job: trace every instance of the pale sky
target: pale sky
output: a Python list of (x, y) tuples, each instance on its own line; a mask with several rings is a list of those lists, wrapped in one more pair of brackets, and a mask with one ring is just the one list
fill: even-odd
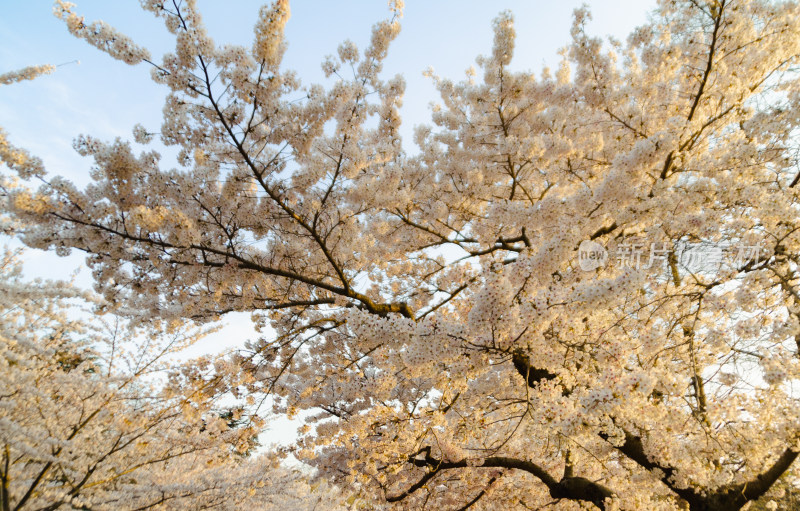
[[(132, 67), (113, 59), (69, 35), (63, 23), (52, 15), (52, 3), (47, 0), (3, 0), (3, 15), (0, 19), (0, 74), (30, 65), (68, 63), (79, 59), (81, 65), (63, 65), (52, 75), (0, 88), (0, 124), (10, 135), (11, 142), (41, 157), (50, 173), (63, 175), (80, 184), (87, 184), (89, 162), (72, 151), (71, 142), (78, 134), (91, 134), (102, 139), (131, 138), (131, 128), (139, 122), (150, 131), (158, 131), (165, 88), (151, 83), (147, 65)], [(539, 71), (545, 65), (555, 68), (559, 60), (557, 50), (568, 42), (572, 10), (582, 4), (581, 0), (407, 0), (400, 37), (392, 44), (384, 69), (384, 76), (403, 74), (408, 82), (402, 112), (405, 149), (412, 150), (412, 127), (429, 121), (429, 104), (438, 99), (430, 80), (421, 75), (430, 66), (439, 76), (460, 80), (477, 55), (490, 53), (492, 40), (491, 21), (500, 11), (508, 9), (514, 14), (517, 37), (512, 69)], [(324, 81), (320, 65), (325, 55), (334, 54), (340, 41), (351, 38), (361, 50), (366, 47), (372, 24), (389, 16), (388, 4), (381, 0), (298, 0), (291, 3), (292, 16), (286, 28), (289, 47), (284, 60), (284, 67), (296, 70), (304, 84)], [(140, 9), (137, 0), (76, 0), (76, 11), (90, 20), (103, 19), (149, 49), (158, 63), (162, 52), (171, 48), (169, 36), (160, 21)], [(205, 22), (217, 43), (251, 44), (252, 26), (262, 2), (251, 0), (226, 1), (198, 0)], [(647, 13), (656, 3), (652, 0), (597, 0), (588, 2), (594, 18), (588, 27), (591, 33), (624, 39), (632, 28), (645, 22)], [(66, 278), (83, 264), (81, 254), (64, 258), (31, 250), (26, 253), (25, 271), (28, 277)], [(226, 318), (227, 327), (195, 348), (195, 352), (214, 351), (240, 345), (254, 334), (244, 313)], [(88, 287), (91, 283), (87, 270), (81, 272), (78, 281)], [(278, 436), (291, 434), (285, 424)]]
[[(87, 184), (89, 162), (75, 154), (70, 145), (78, 134), (90, 134), (107, 140), (118, 136), (130, 139), (132, 126), (139, 122), (152, 131), (158, 131), (165, 88), (150, 82), (148, 65), (130, 66), (113, 59), (69, 35), (64, 24), (53, 16), (49, 0), (5, 0), (0, 26), (0, 73), (37, 64), (60, 64), (79, 60), (81, 65), (67, 64), (58, 68), (55, 74), (0, 88), (0, 125), (9, 132), (13, 143), (43, 158), (50, 173), (63, 175), (79, 184)], [(572, 10), (582, 3), (578, 0), (503, 0), (499, 1), (459, 0), (407, 0), (401, 35), (393, 44), (383, 71), (387, 77), (401, 72), (408, 82), (403, 109), (403, 138), (407, 150), (412, 150), (412, 127), (428, 121), (430, 103), (438, 99), (430, 80), (421, 75), (430, 65), (440, 76), (460, 80), (477, 55), (491, 51), (491, 21), (500, 11), (508, 9), (514, 14), (517, 37), (513, 68), (538, 72), (545, 64), (555, 68), (559, 59), (556, 51), (568, 42)], [(283, 66), (296, 70), (305, 84), (323, 80), (320, 64), (325, 55), (335, 53), (338, 44), (349, 37), (363, 50), (368, 40), (372, 24), (390, 15), (387, 5), (383, 0), (297, 0), (291, 4), (292, 15), (287, 27), (288, 48)], [(162, 51), (171, 49), (169, 35), (158, 20), (140, 9), (137, 0), (77, 0), (77, 12), (90, 20), (103, 19), (150, 49), (157, 62)], [(252, 23), (262, 2), (251, 0), (232, 2), (198, 0), (210, 32), (218, 43), (252, 43)], [(597, 0), (590, 3), (594, 19), (588, 27), (595, 34), (624, 38), (632, 28), (644, 22), (653, 0)], [(29, 276), (62, 277), (81, 263), (81, 257), (73, 257), (52, 263), (29, 265)], [(31, 263), (44, 256), (29, 253)]]

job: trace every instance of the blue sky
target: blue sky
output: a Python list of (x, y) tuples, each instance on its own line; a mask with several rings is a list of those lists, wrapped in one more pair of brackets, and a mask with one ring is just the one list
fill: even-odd
[[(131, 127), (139, 122), (157, 132), (165, 89), (150, 82), (147, 65), (132, 67), (111, 58), (69, 35), (63, 23), (52, 15), (52, 4), (47, 0), (4, 0), (4, 15), (0, 21), (0, 73), (35, 64), (81, 62), (60, 66), (53, 75), (0, 88), (0, 125), (9, 132), (13, 144), (24, 147), (43, 158), (50, 173), (61, 174), (82, 185), (88, 182), (89, 162), (75, 154), (71, 147), (72, 139), (83, 132), (107, 139), (118, 136), (131, 139)], [(508, 9), (514, 14), (517, 39), (512, 67), (537, 72), (546, 64), (554, 68), (558, 62), (557, 50), (568, 42), (572, 10), (582, 3), (577, 0), (503, 0), (499, 1), (407, 0), (402, 32), (392, 46), (384, 69), (387, 76), (402, 73), (408, 82), (403, 111), (403, 141), (410, 149), (412, 126), (427, 122), (430, 102), (438, 100), (430, 80), (421, 75), (430, 66), (441, 76), (460, 80), (477, 55), (491, 51), (491, 21), (500, 11)], [(324, 56), (335, 52), (339, 42), (349, 38), (363, 49), (368, 41), (372, 24), (390, 15), (387, 5), (383, 0), (299, 0), (292, 3), (292, 16), (287, 26), (288, 49), (283, 66), (296, 70), (305, 84), (324, 80), (320, 66)], [(172, 49), (169, 35), (158, 20), (141, 10), (136, 0), (77, 0), (77, 11), (89, 20), (103, 19), (150, 49), (157, 62), (162, 51)], [(231, 2), (198, 0), (210, 33), (220, 43), (251, 44), (252, 25), (262, 2), (250, 0)], [(654, 6), (653, 0), (607, 0), (590, 2), (594, 18), (589, 27), (592, 33), (624, 38), (632, 28), (646, 21), (646, 12)], [(25, 270), (29, 277), (66, 278), (82, 264), (82, 255), (75, 254), (65, 259), (36, 251), (27, 251)], [(252, 334), (246, 314), (227, 318), (228, 327), (198, 347), (198, 351), (239, 344)], [(89, 272), (82, 270), (78, 282), (90, 286)]]
[[(10, 133), (12, 142), (42, 157), (50, 173), (61, 174), (82, 185), (88, 181), (88, 162), (75, 154), (70, 145), (76, 135), (86, 133), (107, 139), (118, 136), (129, 138), (132, 126), (138, 122), (157, 132), (165, 89), (150, 82), (146, 65), (132, 67), (113, 59), (69, 35), (63, 23), (52, 15), (52, 3), (47, 0), (4, 0), (4, 15), (0, 20), (0, 72), (43, 63), (60, 64), (80, 60), (80, 64), (61, 65), (53, 75), (0, 88), (0, 125)], [(408, 82), (403, 111), (403, 134), (406, 147), (410, 147), (413, 126), (427, 121), (430, 102), (438, 99), (432, 84), (421, 72), (430, 66), (441, 76), (459, 80), (478, 54), (491, 51), (491, 21), (500, 11), (508, 9), (514, 14), (517, 37), (513, 68), (538, 71), (546, 64), (554, 67), (558, 62), (557, 50), (567, 43), (572, 10), (582, 3), (578, 0), (503, 0), (499, 1), (407, 0), (402, 32), (391, 48), (385, 67), (386, 76), (402, 73)], [(324, 80), (319, 63), (344, 39), (351, 39), (362, 49), (366, 46), (372, 24), (390, 15), (387, 5), (383, 0), (298, 0), (291, 4), (292, 16), (287, 26), (288, 49), (283, 65), (296, 70), (305, 84)], [(172, 49), (169, 35), (156, 18), (141, 10), (136, 0), (77, 0), (77, 11), (89, 20), (103, 19), (150, 49), (157, 62), (162, 51)], [(229, 2), (198, 0), (210, 33), (220, 43), (251, 44), (253, 24), (262, 1), (246, 0)], [(590, 3), (594, 18), (589, 28), (593, 33), (624, 38), (633, 27), (644, 22), (653, 0), (598, 0)], [(26, 271), (31, 276), (63, 277), (82, 262), (79, 256), (54, 261), (51, 256), (29, 253)]]

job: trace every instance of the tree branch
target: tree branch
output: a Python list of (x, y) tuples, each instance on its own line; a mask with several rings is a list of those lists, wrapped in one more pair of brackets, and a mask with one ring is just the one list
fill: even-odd
[[(532, 462), (509, 457), (496, 456), (483, 459), (481, 464), (474, 468), (502, 468), (520, 470), (531, 474), (540, 480), (548, 488), (550, 496), (554, 498), (590, 502), (600, 509), (605, 511), (605, 500), (612, 497), (615, 493), (610, 489), (601, 484), (579, 476), (565, 477), (558, 481), (543, 468)], [(390, 502), (396, 502), (405, 498), (421, 488), (442, 471), (468, 467), (472, 466), (467, 459), (453, 462), (437, 459), (430, 455), (431, 448), (427, 446), (409, 459), (410, 463), (418, 467), (432, 469), (416, 483), (403, 493), (386, 499)], [(423, 453), (425, 457), (421, 459), (416, 456)]]

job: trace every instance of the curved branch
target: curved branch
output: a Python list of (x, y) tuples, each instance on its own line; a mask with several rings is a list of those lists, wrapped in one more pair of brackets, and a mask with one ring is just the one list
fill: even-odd
[[(545, 469), (530, 461), (507, 457), (497, 456), (483, 459), (481, 464), (474, 468), (500, 468), (520, 470), (531, 474), (540, 480), (548, 489), (550, 496), (554, 498), (590, 502), (600, 509), (605, 511), (605, 501), (615, 495), (614, 491), (601, 484), (580, 476), (565, 477), (560, 480), (555, 480)], [(388, 502), (396, 502), (402, 500), (421, 488), (442, 471), (474, 466), (467, 460), (462, 460), (453, 462), (437, 459), (431, 456), (431, 448), (428, 446), (409, 459), (409, 463), (421, 468), (427, 468), (431, 469), (416, 483), (404, 492), (395, 496), (387, 497)], [(416, 458), (421, 453), (425, 454), (425, 458)]]

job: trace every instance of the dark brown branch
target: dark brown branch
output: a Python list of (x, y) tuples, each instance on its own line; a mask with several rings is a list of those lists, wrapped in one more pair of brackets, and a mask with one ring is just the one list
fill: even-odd
[[(720, 511), (739, 510), (746, 504), (763, 496), (769, 489), (788, 469), (800, 453), (790, 448), (785, 450), (771, 467), (751, 480), (744, 483), (725, 486), (715, 491), (710, 491), (704, 488), (678, 487), (673, 479), (677, 468), (664, 463), (655, 461), (647, 454), (642, 437), (636, 435), (621, 427), (625, 437), (623, 445), (615, 445), (616, 450), (645, 470), (659, 472), (661, 481), (676, 495), (688, 503), (692, 511)], [(533, 387), (538, 383), (555, 379), (556, 375), (544, 369), (532, 367), (529, 357), (518, 351), (511, 358), (516, 370), (525, 380), (529, 387)], [(569, 471), (565, 471), (565, 476), (559, 484), (576, 478), (567, 477)], [(606, 441), (611, 437), (605, 432), (598, 435)], [(557, 498), (551, 491), (551, 496)]]
[[(641, 467), (649, 471), (658, 470), (662, 473), (661, 481), (671, 490), (676, 494), (691, 504), (702, 496), (693, 489), (677, 487), (672, 479), (675, 472), (675, 468), (665, 464), (652, 461), (648, 456), (645, 450), (642, 438), (634, 435), (623, 428), (625, 439), (623, 444), (619, 446), (615, 446), (618, 451)], [(609, 440), (609, 435), (601, 432), (599, 436), (605, 440)]]
[(710, 44), (706, 66), (697, 92), (686, 121), (691, 121), (699, 104), (712, 69), (719, 32), (722, 19), (722, 11), (725, 6), (725, 0), (722, 0), (714, 18), (714, 27), (712, 33), (712, 39)]
[(494, 484), (499, 477), (492, 477), (487, 483), (486, 488), (480, 491), (476, 496), (463, 506), (456, 511), (466, 511), (479, 501), (486, 493), (488, 488), (490, 488), (492, 484)]
[(517, 372), (524, 377), (528, 386), (533, 387), (538, 383), (542, 381), (548, 381), (553, 380), (558, 376), (545, 369), (537, 368), (531, 366), (529, 357), (520, 351), (515, 351), (512, 356), (512, 361)]
[(770, 488), (789, 468), (798, 456), (800, 452), (789, 448), (784, 451), (771, 467), (754, 478), (749, 481), (726, 488), (723, 494), (731, 497), (732, 501), (732, 505), (738, 509), (748, 502), (758, 499), (764, 495)]
[[(540, 480), (548, 489), (550, 495), (554, 498), (590, 502), (601, 510), (605, 510), (605, 500), (612, 497), (615, 493), (610, 489), (598, 483), (580, 476), (568, 477), (557, 480), (544, 469), (533, 462), (507, 457), (496, 456), (483, 459), (481, 464), (474, 468), (502, 468), (520, 470), (531, 474)], [(471, 467), (467, 460), (453, 462), (436, 459), (430, 455), (431, 448), (427, 447), (409, 459), (410, 463), (418, 467), (431, 469), (421, 479), (406, 491), (396, 496), (386, 497), (391, 502), (400, 501), (422, 487), (440, 472), (446, 470)], [(422, 453), (426, 454), (424, 458), (417, 458)]]
[(616, 221), (608, 226), (599, 229), (594, 233), (590, 237), (591, 240), (595, 240), (601, 236), (608, 234), (614, 231), (617, 227)]

